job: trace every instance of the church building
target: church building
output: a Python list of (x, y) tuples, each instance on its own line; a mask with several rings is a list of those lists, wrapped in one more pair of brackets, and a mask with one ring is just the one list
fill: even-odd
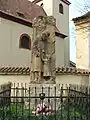
[[(33, 19), (38, 17), (39, 16), (46, 16), (44, 15), (54, 16), (56, 20), (56, 33), (55, 31), (56, 37), (55, 36), (56, 46), (56, 50), (55, 48), (56, 54), (56, 65), (57, 67), (64, 66), (69, 66), (70, 63), (69, 58), (70, 54), (69, 49), (69, 8), (70, 2), (69, 2), (66, 0), (58, 0), (60, 1), (53, 0), (49, 0), (50, 3), (49, 4), (47, 0), (38, 0), (40, 1), (35, 0), (31, 2), (32, 1), (26, 0), (4, 0), (0, 0), (0, 35), (1, 43), (2, 43), (0, 47), (0, 67), (6, 66), (11, 67), (30, 67), (30, 59), (31, 46), (33, 30), (32, 29), (32, 25)], [(3, 50), (3, 55), (2, 53)], [(42, 5), (43, 3), (43, 7)]]
[[(84, 83), (82, 84), (88, 84), (88, 77), (89, 73), (88, 71), (84, 71), (77, 69), (75, 64), (71, 61), (70, 60), (69, 32), (69, 8), (70, 2), (67, 0), (30, 0), (0, 0), (0, 43), (1, 41), (0, 48), (0, 85), (4, 82), (12, 81), (13, 82), (25, 82), (30, 81), (30, 72), (31, 52), (31, 47), (33, 39), (32, 37), (33, 35), (33, 29), (32, 24), (34, 19), (40, 16), (52, 16), (56, 19), (55, 36), (55, 47), (56, 63), (56, 67), (57, 83), (67, 83), (76, 83), (75, 80), (77, 80), (78, 84)], [(72, 67), (74, 68), (69, 68)]]

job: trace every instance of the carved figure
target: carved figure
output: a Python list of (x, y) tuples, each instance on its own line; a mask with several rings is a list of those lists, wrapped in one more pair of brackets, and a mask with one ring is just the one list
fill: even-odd
[(50, 55), (46, 55), (44, 59), (43, 57), (44, 66), (43, 64), (43, 76), (46, 77), (50, 77), (51, 76), (50, 69), (50, 63), (49, 65), (50, 61)]
[(33, 25), (32, 23), (33, 29), (33, 40), (34, 38), (32, 46), (31, 61), (31, 66), (30, 75), (31, 79), (30, 83), (35, 83), (33, 84), (40, 83), (55, 83), (55, 75), (56, 71), (55, 70), (55, 29), (56, 21), (54, 17), (52, 16), (40, 16), (38, 17), (33, 20)]
[(40, 38), (37, 37), (36, 40), (33, 41), (32, 50), (32, 56), (31, 69), (31, 79), (35, 81), (40, 80), (41, 67), (41, 63), (40, 50), (39, 42)]
[(41, 79), (41, 75), (42, 69), (43, 63), (42, 65), (43, 61), (42, 60), (44, 59), (42, 59), (46, 53), (45, 47), (46, 41), (47, 41), (50, 34), (48, 31), (44, 31), (42, 34), (36, 37), (36, 40), (33, 41), (32, 50), (32, 55), (31, 70), (31, 80), (34, 81), (40, 81)]

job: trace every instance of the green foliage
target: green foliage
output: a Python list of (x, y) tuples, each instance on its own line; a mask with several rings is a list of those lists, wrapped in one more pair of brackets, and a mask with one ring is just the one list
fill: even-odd
[(19, 103), (18, 105), (16, 104), (11, 105), (13, 104), (7, 106), (1, 107), (0, 108), (0, 120), (31, 120), (29, 119), (34, 120), (56, 120), (54, 119), (59, 120), (75, 120), (73, 119), (78, 120), (82, 119), (80, 120), (86, 120), (87, 118), (86, 119), (87, 115), (84, 113), (86, 112), (83, 112), (82, 108), (81, 108), (78, 106), (68, 105), (64, 105), (59, 108), (56, 113), (56, 116), (41, 116), (43, 115), (39, 116), (33, 116), (32, 114), (32, 110), (34, 109), (25, 109), (22, 103), (21, 106)]
[(56, 120), (71, 120), (75, 119), (76, 120), (81, 120), (79, 119), (83, 120), (86, 120), (87, 118), (87, 114), (86, 116), (85, 112), (83, 112), (82, 108), (78, 106), (70, 105), (66, 105), (62, 106), (62, 109), (60, 110), (58, 110), (56, 118), (58, 119)]
[(28, 119), (30, 115), (31, 117), (32, 110), (30, 110), (24, 109), (24, 106), (19, 104), (18, 105), (16, 104), (17, 105), (13, 104), (15, 105), (10, 104), (12, 105), (1, 107), (0, 110), (0, 120), (28, 120), (27, 117)]

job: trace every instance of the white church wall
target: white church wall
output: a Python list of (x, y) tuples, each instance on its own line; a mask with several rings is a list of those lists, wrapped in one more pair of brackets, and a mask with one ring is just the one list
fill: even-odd
[(42, 2), (43, 4), (43, 8), (47, 14), (49, 16), (53, 15), (53, 0), (44, 0), (39, 2), (36, 4), (40, 6), (41, 4)]
[(30, 76), (28, 75), (0, 75), (0, 85), (3, 84), (10, 82), (13, 83), (17, 84), (20, 83), (20, 84), (23, 83), (23, 84), (31, 82), (30, 81)]
[(0, 66), (9, 66), (11, 67), (16, 66), (14, 67), (26, 66), (24, 67), (30, 66), (30, 50), (24, 49), (19, 48), (19, 44), (20, 36), (25, 33), (29, 35), (31, 38), (32, 36), (32, 28), (29, 27), (18, 23), (16, 23), (12, 21), (5, 19), (1, 18), (0, 25), (0, 43), (1, 41), (0, 48)]
[[(69, 5), (68, 5), (62, 1), (60, 0), (53, 0), (53, 15), (56, 19), (56, 24), (61, 33), (66, 34), (64, 35), (69, 35)], [(59, 11), (59, 4), (62, 4), (63, 6), (63, 13), (62, 15)]]
[[(89, 76), (87, 75), (88, 76), (84, 75), (80, 75), (68, 74), (60, 74), (56, 75), (56, 84), (70, 84), (85, 85), (89, 85)], [(30, 82), (30, 76), (28, 75), (0, 75), (0, 85), (8, 82), (11, 82), (17, 84), (18, 83), (22, 84), (21, 83), (25, 84), (25, 83), (29, 84)]]
[(63, 39), (59, 37), (55, 37), (55, 41), (56, 39), (55, 43), (55, 47), (56, 61), (56, 68), (59, 67), (64, 66), (64, 59), (65, 61), (64, 56), (65, 58), (64, 54), (65, 50), (64, 52), (64, 39)]
[[(64, 46), (65, 54), (65, 59), (64, 57), (65, 61), (65, 65), (68, 66), (69, 64), (70, 57), (70, 53), (69, 38), (69, 5), (68, 5), (62, 1), (60, 0), (53, 0), (53, 15), (56, 19), (56, 25), (58, 29), (59, 29), (62, 34), (67, 35), (67, 38), (66, 36), (64, 43), (65, 41), (64, 45), (65, 47)], [(62, 4), (63, 6), (63, 13), (62, 15), (59, 11), (59, 4)]]
[(60, 74), (62, 75), (57, 75), (56, 78), (56, 83), (59, 84), (71, 84), (84, 85), (89, 85), (89, 76), (83, 75), (75, 75), (71, 74), (73, 75), (69, 74), (71, 75), (67, 74)]

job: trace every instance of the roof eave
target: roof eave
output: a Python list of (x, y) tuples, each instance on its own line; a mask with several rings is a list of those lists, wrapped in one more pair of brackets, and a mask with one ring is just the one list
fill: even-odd
[(63, 39), (67, 37), (68, 36), (61, 33), (57, 32), (55, 32), (55, 35), (58, 37), (64, 38)]
[(76, 67), (76, 64), (74, 62), (70, 61), (69, 61), (71, 66)]
[(21, 24), (25, 25), (29, 27), (32, 27), (32, 22), (27, 20), (13, 15), (0, 10), (0, 17), (2, 17), (2, 18), (10, 20)]
[(68, 5), (72, 4), (67, 0), (60, 0), (62, 1)]
[(88, 18), (89, 20), (90, 18), (90, 12), (87, 13), (83, 15), (72, 19), (73, 22), (76, 23), (83, 20)]
[(42, 1), (44, 0), (36, 0), (32, 1), (32, 3), (37, 3)]
[[(68, 5), (72, 4), (67, 0), (60, 0), (62, 1)], [(32, 1), (32, 3), (37, 3), (42, 1), (44, 0), (36, 0)]]

